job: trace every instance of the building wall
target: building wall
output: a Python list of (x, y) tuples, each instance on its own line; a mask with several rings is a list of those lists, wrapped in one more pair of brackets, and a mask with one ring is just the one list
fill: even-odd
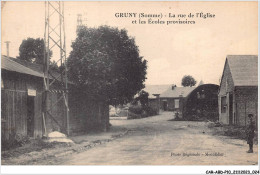
[[(226, 61), (224, 68), (223, 75), (221, 76), (223, 76), (221, 81), (220, 88), (218, 96), (219, 116), (219, 121), (224, 124), (229, 124), (229, 112), (228, 114), (229, 108), (229, 94), (234, 92), (234, 84), (231, 73), (229, 66)], [(226, 111), (224, 114), (221, 110), (221, 97), (225, 97), (226, 96)], [(234, 105), (233, 108), (234, 110)]]
[[(163, 109), (164, 109), (164, 101), (168, 102), (167, 103), (167, 109), (165, 110), (170, 111), (182, 111), (183, 107), (183, 104), (184, 98), (160, 98), (160, 108)], [(179, 100), (179, 108), (175, 108), (175, 100)]]
[[(24, 74), (2, 70), (2, 80), (3, 85), (1, 89), (1, 101), (2, 99), (1, 107), (2, 125), (1, 127), (3, 139), (9, 139), (13, 138), (18, 135), (23, 136), (27, 136), (27, 113), (28, 105), (27, 107), (28, 97), (28, 89), (32, 89), (36, 90), (36, 96), (32, 96), (34, 103), (34, 117), (33, 124), (34, 122), (33, 131), (33, 137), (42, 137), (44, 128), (43, 127), (42, 109), (43, 85), (43, 80), (42, 78)], [(64, 102), (60, 101), (55, 107), (53, 107), (50, 111), (61, 126), (64, 128), (66, 120), (64, 120)], [(50, 117), (46, 117), (46, 129), (47, 133), (56, 130), (62, 130)], [(52, 106), (62, 94), (60, 93), (50, 93), (50, 98), (49, 102)]]
[(27, 135), (27, 101), (28, 95), (27, 90), (28, 88), (36, 90), (36, 95), (34, 98), (34, 115), (35, 113), (34, 122), (35, 128), (34, 132), (34, 136), (36, 137), (41, 134), (42, 130), (41, 125), (41, 116), (37, 115), (41, 112), (41, 101), (40, 93), (43, 88), (39, 86), (40, 82), (36, 77), (30, 76), (25, 76), (21, 74), (10, 72), (2, 71), (2, 77), (4, 86), (1, 90), (2, 101), (1, 106), (2, 110), (1, 111), (2, 118), (4, 119), (2, 128), (4, 136), (8, 139), (13, 136), (17, 134), (23, 135)]
[(25, 119), (27, 114), (26, 107), (26, 101), (27, 97), (26, 92), (17, 92), (9, 90), (8, 91), (2, 90), (1, 91), (1, 125), (2, 137), (9, 139), (9, 136), (15, 135), (15, 133), (19, 133), (22, 135), (27, 135), (26, 130), (27, 124)]
[(248, 120), (248, 114), (253, 114), (255, 120), (257, 125), (258, 118), (258, 114), (257, 116), (258, 110), (258, 91), (257, 87), (236, 87), (235, 93), (236, 99), (235, 106), (236, 104), (236, 118), (237, 120), (235, 122), (237, 125), (244, 126), (247, 124)]

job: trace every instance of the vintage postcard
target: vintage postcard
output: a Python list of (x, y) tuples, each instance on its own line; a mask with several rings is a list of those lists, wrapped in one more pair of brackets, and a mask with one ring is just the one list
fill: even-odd
[[(166, 165), (171, 168), (181, 168), (178, 166), (194, 166), (190, 169), (182, 167), (181, 173), (186, 173), (190, 170), (197, 173), (210, 174), (259, 174), (258, 161), (258, 1), (220, 1), (216, 2), (196, 1), (122, 1), (118, 2), (112, 1), (1, 1), (1, 8), (1, 136), (1, 164), (4, 168), (13, 167), (5, 165), (67, 165), (140, 165), (148, 165), (152, 168), (158, 165)], [(248, 165), (241, 168), (220, 167), (232, 165)], [(200, 170), (195, 168), (204, 165)], [(121, 173), (126, 173), (123, 168)]]

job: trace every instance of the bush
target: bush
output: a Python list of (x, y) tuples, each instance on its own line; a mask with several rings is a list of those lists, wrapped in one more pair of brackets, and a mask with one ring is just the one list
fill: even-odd
[(147, 113), (146, 112), (141, 105), (132, 105), (129, 107), (128, 118), (129, 119), (138, 119), (142, 118), (147, 117)]
[(130, 113), (139, 114), (141, 115), (143, 111), (143, 110), (142, 106), (138, 105), (134, 105), (129, 107), (129, 111)]
[(144, 118), (150, 116), (157, 115), (157, 110), (152, 108), (153, 107), (148, 106), (134, 105), (133, 105), (129, 107), (129, 110), (128, 119), (133, 119)]
[(205, 111), (202, 113), (196, 113), (198, 112), (188, 113), (184, 112), (184, 118), (189, 121), (207, 121), (216, 122), (218, 119), (218, 112), (212, 111)]
[(128, 119), (138, 119), (142, 118), (142, 115), (141, 114), (137, 114), (130, 112), (129, 112), (127, 120)]
[(147, 108), (146, 106), (144, 110), (148, 113), (147, 114), (148, 116), (152, 116), (157, 115), (157, 110), (149, 106), (147, 106)]

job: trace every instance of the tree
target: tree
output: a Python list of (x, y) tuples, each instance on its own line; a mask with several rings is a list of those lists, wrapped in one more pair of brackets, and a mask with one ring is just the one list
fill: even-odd
[(77, 32), (77, 38), (72, 44), (72, 50), (68, 58), (68, 62), (67, 62), (69, 71), (68, 74), (70, 80), (90, 98), (97, 99), (101, 99), (107, 101), (113, 105), (122, 104), (131, 101), (134, 95), (144, 88), (144, 82), (146, 78), (147, 61), (140, 56), (138, 47), (135, 42), (134, 38), (128, 36), (126, 29), (121, 30), (107, 26), (101, 26), (97, 28), (82, 27)]
[(182, 79), (182, 86), (186, 87), (189, 86), (190, 87), (195, 86), (196, 82), (196, 81), (193, 77), (189, 75), (185, 75)]
[[(44, 56), (44, 40), (40, 38), (35, 39), (33, 38), (28, 38), (24, 40), (23, 40), (19, 48), (19, 55), (17, 58), (34, 63), (41, 64), (43, 64)], [(50, 50), (50, 57), (52, 56), (52, 52)]]
[(148, 99), (149, 93), (143, 90), (138, 93), (138, 98), (137, 96), (135, 100), (137, 101), (141, 101), (140, 102), (142, 106), (142, 107), (146, 107), (148, 104)]

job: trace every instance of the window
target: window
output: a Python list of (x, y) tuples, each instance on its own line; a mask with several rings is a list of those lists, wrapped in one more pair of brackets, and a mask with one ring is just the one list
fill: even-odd
[(175, 99), (174, 104), (175, 102), (175, 108), (179, 108), (179, 99)]
[(222, 96), (224, 97), (221, 97), (221, 113), (226, 113), (226, 106), (227, 108), (226, 101), (226, 96)]

